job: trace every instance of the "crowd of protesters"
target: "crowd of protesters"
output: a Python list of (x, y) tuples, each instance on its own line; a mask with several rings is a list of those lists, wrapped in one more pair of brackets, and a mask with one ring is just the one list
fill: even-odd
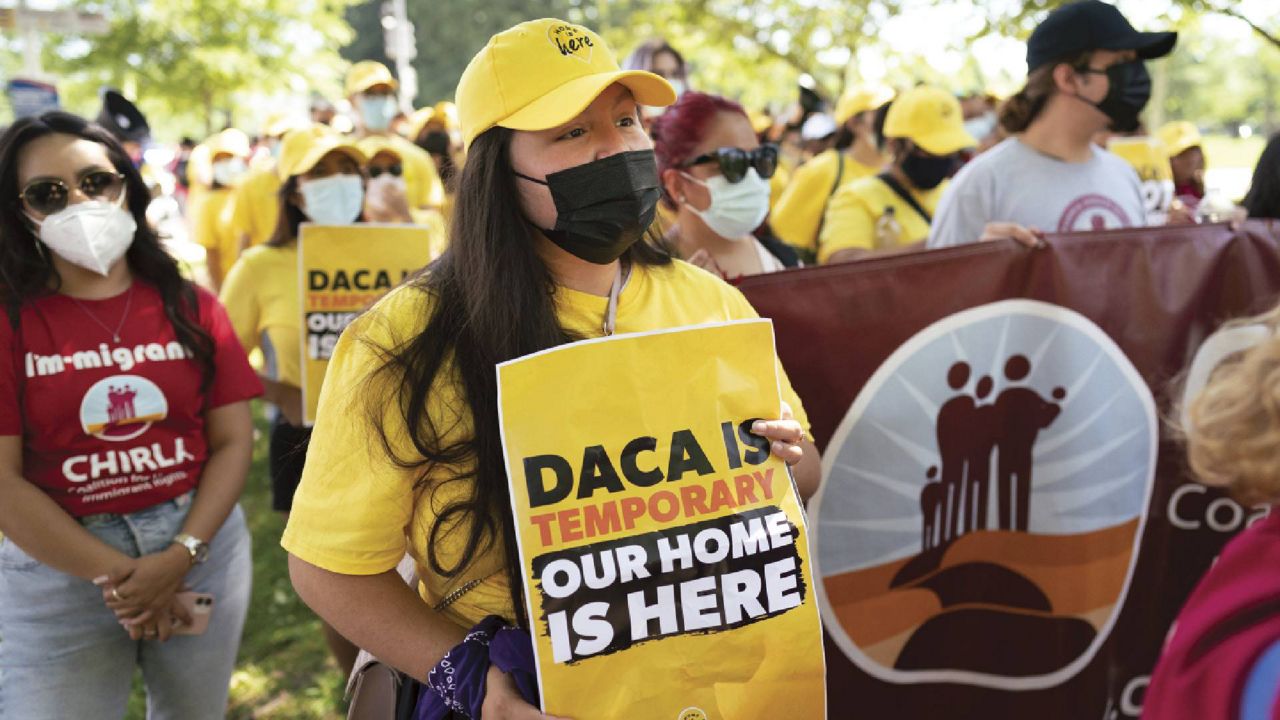
[[(121, 717), (140, 667), (152, 718), (222, 718), (249, 597), (249, 536), (237, 500), (247, 480), (253, 443), (252, 398), (268, 403), (271, 506), (288, 518), (283, 543), (297, 593), (318, 614), (334, 659), (350, 674), (359, 647), (421, 681), (487, 615), (527, 628), (495, 399), (495, 364), (578, 339), (756, 317), (733, 283), (744, 276), (1003, 239), (1035, 248), (1046, 235), (1223, 218), (1224, 208), (1204, 208), (1207, 157), (1197, 126), (1183, 119), (1147, 133), (1140, 120), (1152, 87), (1145, 63), (1175, 52), (1175, 32), (1137, 32), (1111, 4), (1082, 0), (1049, 13), (1028, 40), (1026, 84), (1004, 100), (928, 85), (897, 89), (862, 84), (773, 118), (698, 87), (681, 54), (663, 40), (644, 43), (621, 65), (591, 30), (552, 20), (526, 22), (497, 35), (471, 60), (452, 101), (401, 113), (396, 77), (379, 62), (359, 61), (346, 76), (349, 127), (318, 97), (307, 119), (274, 112), (253, 138), (233, 127), (183, 147), (172, 165), (192, 237), (207, 253), (199, 281), (185, 277), (147, 216), (151, 196), (132, 132), (58, 111), (14, 121), (0, 141), (0, 285), (6, 310), (0, 390), (0, 716), (19, 718)], [(428, 230), (434, 262), (355, 321), (338, 341), (314, 428), (303, 424), (298, 236), (304, 224), (412, 223)], [(1188, 427), (1195, 470), (1267, 502), (1277, 498), (1274, 340), (1214, 380)], [(815, 492), (821, 473), (803, 404), (781, 371), (782, 416), (754, 428), (791, 467), (802, 497)], [(508, 674), (486, 665), (467, 717), (544, 718)], [(1199, 593), (1275, 575), (1249, 557), (1275, 551), (1273, 522), (1239, 540)], [(1280, 138), (1271, 138), (1234, 216), (1280, 217)], [(585, 37), (597, 51), (583, 57), (544, 59), (550, 24)], [(1158, 670), (1148, 703), (1177, 703), (1179, 684)], [(416, 591), (395, 570), (407, 556), (421, 581)], [(419, 708), (441, 702), (428, 682)]]

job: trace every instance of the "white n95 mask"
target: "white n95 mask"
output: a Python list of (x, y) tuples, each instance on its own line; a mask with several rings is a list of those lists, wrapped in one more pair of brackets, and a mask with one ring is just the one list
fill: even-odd
[(124, 208), (125, 193), (116, 202), (86, 201), (72, 205), (39, 221), (27, 216), (37, 226), (39, 240), (57, 255), (70, 263), (101, 275), (106, 276), (113, 265), (127, 252), (133, 241), (137, 226), (134, 216)]
[(684, 173), (685, 177), (707, 188), (712, 201), (705, 210), (699, 210), (685, 203), (689, 210), (700, 217), (709, 228), (726, 239), (742, 239), (761, 225), (768, 214), (771, 191), (770, 183), (759, 175), (752, 166), (738, 183), (730, 183), (722, 174), (703, 180)]
[(343, 174), (303, 182), (299, 190), (305, 201), (304, 212), (312, 222), (324, 225), (343, 225), (355, 222), (360, 216), (363, 206), (364, 197), (363, 178), (357, 175)]

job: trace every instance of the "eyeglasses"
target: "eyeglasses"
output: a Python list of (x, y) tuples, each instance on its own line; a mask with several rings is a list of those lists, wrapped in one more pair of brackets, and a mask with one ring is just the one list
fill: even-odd
[(368, 167), (368, 173), (371, 178), (377, 178), (382, 175), (388, 173), (395, 177), (400, 177), (403, 172), (402, 164), (395, 164), (384, 167)]
[(754, 167), (761, 178), (766, 179), (771, 178), (777, 168), (778, 160), (778, 147), (774, 144), (766, 144), (749, 151), (734, 147), (723, 147), (697, 157), (679, 166), (683, 169), (711, 162), (716, 162), (722, 174), (729, 183), (737, 183), (743, 179), (748, 169)]
[[(67, 207), (70, 195), (70, 188), (60, 179), (41, 179), (29, 183), (18, 196), (31, 210), (46, 216), (59, 212)], [(124, 188), (124, 177), (119, 173), (100, 170), (87, 173), (78, 180), (77, 187), (89, 199), (114, 202), (119, 200)]]

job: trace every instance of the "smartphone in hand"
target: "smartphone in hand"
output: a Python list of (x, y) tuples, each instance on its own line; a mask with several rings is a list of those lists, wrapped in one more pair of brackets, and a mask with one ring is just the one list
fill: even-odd
[(214, 595), (207, 593), (202, 593), (191, 591), (176, 593), (175, 598), (186, 610), (192, 620), (190, 624), (182, 623), (175, 619), (173, 631), (173, 635), (202, 635), (207, 629), (214, 605)]

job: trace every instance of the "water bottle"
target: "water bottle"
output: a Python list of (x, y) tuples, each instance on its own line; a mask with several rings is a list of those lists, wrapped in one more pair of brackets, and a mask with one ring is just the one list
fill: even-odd
[(895, 208), (890, 205), (885, 207), (883, 213), (878, 219), (875, 226), (875, 249), (880, 250), (894, 248), (899, 245), (902, 234), (902, 229), (896, 218)]

